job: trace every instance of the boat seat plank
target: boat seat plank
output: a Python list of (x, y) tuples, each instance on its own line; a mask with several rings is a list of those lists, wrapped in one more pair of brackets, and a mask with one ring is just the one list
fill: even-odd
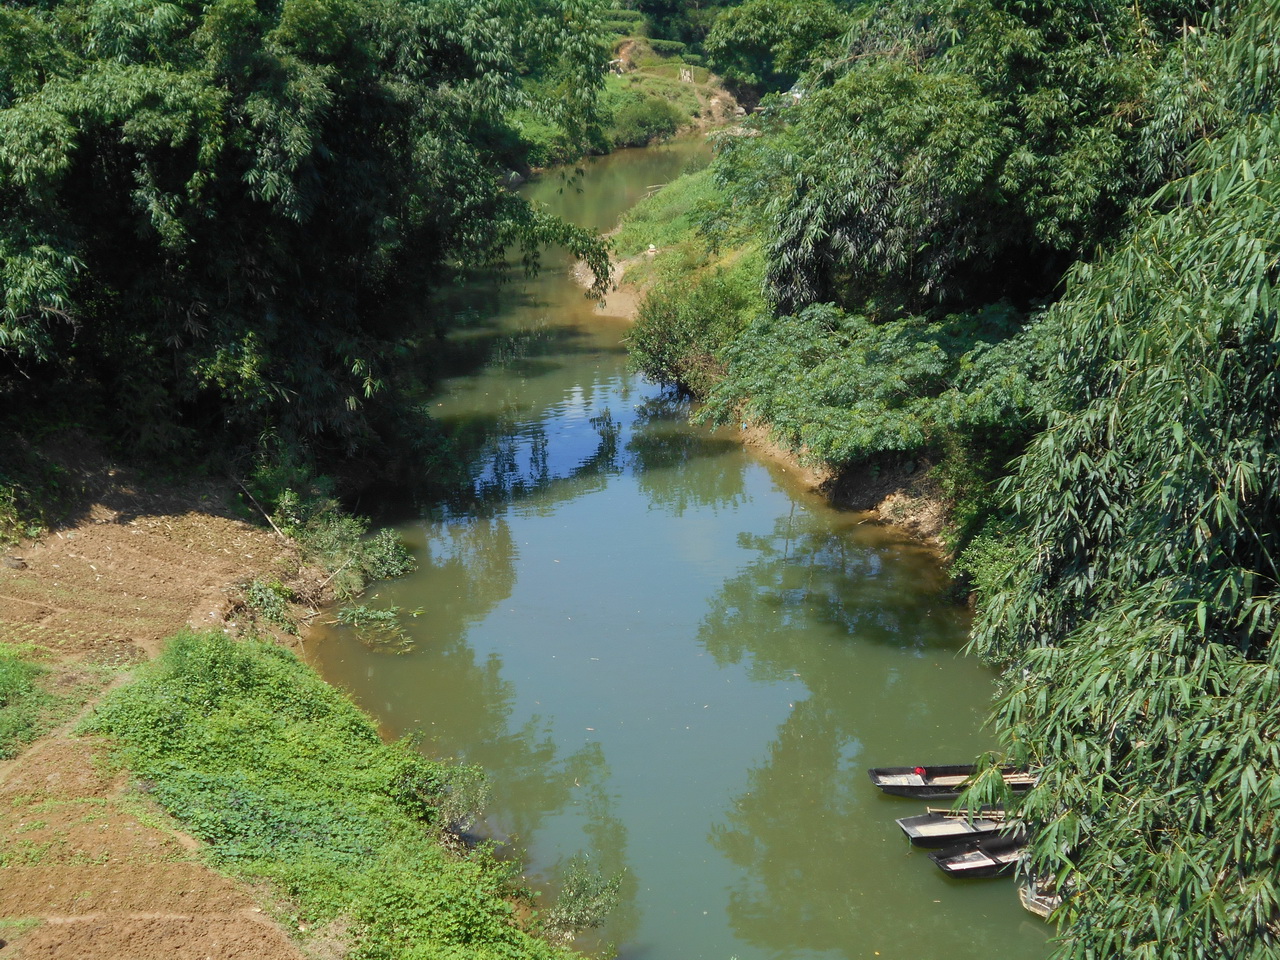
[(966, 823), (962, 827), (958, 821), (952, 821), (945, 823), (919, 825), (912, 828), (918, 836), (937, 836), (972, 832)]

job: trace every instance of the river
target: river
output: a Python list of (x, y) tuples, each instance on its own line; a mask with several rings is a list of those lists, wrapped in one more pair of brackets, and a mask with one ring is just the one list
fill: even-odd
[[(482, 764), (494, 782), (485, 830), (521, 851), (532, 883), (551, 887), (572, 856), (623, 877), (622, 902), (602, 931), (579, 942), (587, 950), (611, 943), (622, 957), (650, 960), (836, 960), (855, 957), (1031, 960), (1049, 954), (1048, 927), (1019, 908), (1011, 881), (951, 881), (906, 842), (893, 820), (922, 811), (923, 804), (880, 796), (865, 776), (868, 766), (966, 761), (993, 744), (984, 723), (993, 690), (991, 672), (963, 654), (966, 612), (944, 599), (945, 578), (932, 553), (864, 515), (832, 508), (779, 467), (746, 451), (733, 432), (689, 427), (685, 401), (627, 372), (623, 321), (601, 317), (568, 278), (563, 257), (548, 255), (540, 276), (461, 286), (430, 307), (466, 317), (432, 360), (451, 372), (431, 401), (432, 413), (456, 441), (468, 481), (461, 493), (430, 504), (399, 524), (421, 564), (413, 576), (378, 586), (369, 604), (402, 606), (414, 648), (401, 656), (369, 649), (342, 628), (322, 628), (309, 645), (324, 676), (349, 690), (392, 737), (421, 733), (426, 751)], [(526, 187), (531, 196), (578, 223), (604, 229), (646, 192), (707, 155), (704, 145), (687, 142), (599, 158), (576, 185), (549, 176)]]

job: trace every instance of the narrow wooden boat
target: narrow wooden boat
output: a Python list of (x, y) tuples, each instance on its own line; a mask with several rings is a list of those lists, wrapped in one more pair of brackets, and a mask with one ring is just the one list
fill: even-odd
[[(973, 777), (976, 769), (973, 765), (943, 765), (930, 767), (901, 767), (873, 768), (868, 771), (873, 783), (888, 794), (924, 799), (955, 799)], [(1035, 775), (1025, 770), (1013, 767), (1002, 767), (1001, 771), (1007, 786), (1015, 792), (1023, 792), (1030, 789), (1035, 783)]]
[(938, 867), (951, 876), (966, 878), (985, 878), (1006, 875), (1014, 870), (1025, 842), (1024, 838), (1013, 836), (997, 836), (958, 845), (927, 854)]
[(1033, 878), (1019, 883), (1017, 888), (1021, 905), (1030, 912), (1046, 919), (1062, 902), (1062, 895), (1056, 891), (1056, 886), (1052, 878)]
[(911, 817), (900, 818), (895, 821), (914, 846), (935, 848), (950, 846), (966, 841), (997, 835), (1007, 826), (1003, 808), (984, 808), (974, 812), (929, 809), (927, 813)]

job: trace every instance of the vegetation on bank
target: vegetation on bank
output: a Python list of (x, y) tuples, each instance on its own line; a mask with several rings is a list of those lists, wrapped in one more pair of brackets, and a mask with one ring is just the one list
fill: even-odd
[(8, 646), (0, 648), (0, 759), (9, 759), (16, 755), (22, 746), (30, 742), (40, 733), (42, 716), (52, 697), (41, 688), (39, 681), (46, 671), (38, 664), (23, 656), (21, 650)]
[(88, 730), (113, 737), (118, 757), (182, 827), (206, 843), (216, 865), (240, 877), (272, 883), (295, 912), (283, 918), (300, 930), (323, 934), (330, 923), (345, 926), (353, 960), (459, 957), (554, 960), (573, 956), (548, 938), (598, 923), (611, 884), (583, 878), (544, 920), (531, 893), (518, 882), (519, 865), (501, 861), (485, 846), (461, 856), (439, 840), (445, 832), (466, 826), (483, 805), (486, 784), (478, 769), (427, 760), (404, 742), (383, 743), (374, 724), (345, 696), (280, 647), (252, 640), (234, 641), (219, 633), (174, 636), (161, 657), (143, 667), (134, 682), (108, 695), (85, 725)]
[(541, 245), (562, 242), (605, 272), (603, 248), (591, 235), (550, 217), (506, 188), (510, 171), (527, 166), (532, 147), (515, 122), (520, 111), (537, 116), (574, 144), (588, 144), (608, 53), (598, 7), (589, 0), (500, 0), (496, 3), (320, 0), (178, 4), (146, 0), (78, 0), (68, 3), (9, 3), (0, 8), (0, 395), (5, 411), (32, 416), (71, 392), (81, 416), (138, 455), (252, 455), (279, 443), (328, 460), (428, 438), (424, 418), (407, 415), (407, 395), (428, 370), (431, 336), (450, 321), (409, 307), (461, 265), (494, 263), (514, 244), (534, 263)]
[[(638, 368), (703, 396), (706, 417), (759, 422), (800, 454), (839, 466), (924, 460), (958, 497), (953, 544), (979, 604), (973, 647), (1005, 668), (996, 720), (1009, 759), (1042, 769), (1042, 780), (1019, 807), (1033, 832), (1029, 872), (1054, 877), (1070, 895), (1058, 915), (1061, 957), (1273, 957), (1280, 939), (1280, 866), (1276, 865), (1280, 696), (1276, 405), (1277, 299), (1276, 174), (1280, 161), (1280, 9), (1271, 3), (951, 3), (900, 1), (844, 8), (849, 25), (836, 44), (822, 36), (799, 61), (798, 85), (765, 100), (743, 130), (721, 137), (712, 170), (675, 187), (695, 202), (683, 223), (669, 226), (642, 206), (622, 233), (666, 230), (664, 248), (645, 269), (658, 276), (630, 339)], [(741, 3), (711, 28), (745, 30), (751, 3)], [(728, 265), (756, 250), (755, 273), (728, 280)], [(749, 305), (753, 283), (766, 303)]]
[[(314, 464), (404, 449), (419, 463), (447, 460), (413, 403), (449, 317), (422, 317), (412, 305), (461, 265), (491, 263), (513, 242), (534, 262), (538, 245), (557, 240), (585, 254), (603, 277), (603, 246), (507, 192), (508, 175), (547, 153), (660, 136), (680, 109), (675, 97), (604, 75), (613, 37), (647, 35), (660, 83), (678, 63), (721, 70), (762, 103), (745, 127), (721, 138), (714, 168), (640, 207), (618, 238), (620, 249), (664, 248), (637, 265), (655, 283), (631, 338), (640, 369), (699, 392), (709, 417), (759, 420), (797, 450), (836, 465), (928, 461), (958, 496), (954, 545), (979, 601), (974, 647), (1006, 668), (997, 719), (1008, 755), (1044, 771), (1021, 809), (1034, 831), (1030, 870), (1054, 875), (1071, 895), (1059, 915), (1062, 957), (1271, 957), (1280, 931), (1277, 585), (1276, 211), (1280, 12), (1272, 2), (971, 0), (855, 2), (642, 0), (609, 13), (589, 0), (169, 3), (79, 0), (0, 6), (0, 404), (11, 418), (75, 406), (136, 451), (219, 453), (223, 463)], [(294, 886), (307, 920), (354, 919), (370, 955), (414, 955), (403, 934), (417, 923), (444, 956), (493, 933), (488, 952), (542, 951), (480, 887), (501, 892), (509, 877), (483, 856), (460, 867), (418, 840), (446, 817), (443, 773), (378, 738), (354, 709), (307, 687), (283, 653), (189, 637), (136, 688), (113, 699), (100, 720), (165, 800), (236, 867)], [(395, 568), (394, 551), (336, 560), (361, 534), (327, 507), (333, 491), (259, 470), (246, 482), (267, 514), (355, 584)], [(40, 531), (42, 495), (60, 480), (20, 437), (0, 467), (0, 523), (11, 538)], [(267, 580), (251, 588), (268, 620), (287, 599)], [(342, 792), (320, 767), (332, 762), (368, 792)], [(10, 679), (16, 704), (35, 689), (21, 668)], [(605, 142), (602, 92), (616, 128)], [(441, 871), (406, 871), (412, 857)]]
[[(729, 110), (733, 100), (702, 63), (702, 58), (688, 51), (684, 45), (646, 36), (649, 27), (636, 11), (605, 10), (605, 18), (631, 12), (637, 19), (620, 21), (605, 19), (606, 28), (612, 25), (616, 34), (611, 38), (611, 58), (598, 101), (598, 125), (588, 131), (587, 153), (603, 154), (619, 148), (641, 146), (665, 140), (683, 130), (706, 125)], [(533, 144), (528, 162), (535, 167), (576, 162), (584, 152), (584, 144), (565, 135), (564, 131), (525, 111), (519, 114), (521, 132)]]

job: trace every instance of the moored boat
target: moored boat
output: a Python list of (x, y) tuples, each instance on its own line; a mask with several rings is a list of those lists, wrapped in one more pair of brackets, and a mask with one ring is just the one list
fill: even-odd
[(1020, 902), (1025, 909), (1047, 920), (1050, 915), (1063, 901), (1062, 895), (1056, 891), (1056, 885), (1052, 878), (1032, 878), (1018, 883), (1018, 894)]
[[(871, 768), (869, 774), (874, 784), (887, 794), (924, 799), (955, 799), (973, 778), (976, 770), (975, 765), (942, 765), (934, 766)], [(1035, 776), (1027, 770), (1013, 767), (1001, 767), (1001, 773), (1007, 786), (1014, 792), (1025, 792), (1035, 784)]]
[(963, 841), (974, 840), (997, 835), (1008, 826), (1003, 808), (984, 808), (978, 812), (929, 809), (925, 814), (897, 819), (896, 822), (913, 845), (923, 847), (943, 847), (955, 845)]
[(951, 876), (966, 878), (984, 878), (1001, 876), (1013, 872), (1017, 864), (1025, 839), (1017, 836), (997, 836), (961, 844), (927, 854), (938, 867)]

